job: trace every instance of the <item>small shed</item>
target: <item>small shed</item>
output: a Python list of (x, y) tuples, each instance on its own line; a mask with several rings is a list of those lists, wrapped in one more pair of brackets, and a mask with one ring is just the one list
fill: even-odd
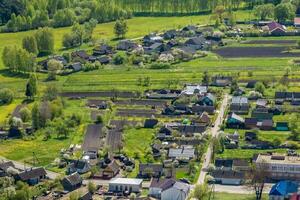
[(276, 130), (279, 131), (288, 131), (289, 129), (289, 123), (287, 122), (277, 122), (276, 125)]

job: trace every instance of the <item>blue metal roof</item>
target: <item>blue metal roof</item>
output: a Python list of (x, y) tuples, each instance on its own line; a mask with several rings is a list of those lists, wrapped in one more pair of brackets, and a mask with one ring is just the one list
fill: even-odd
[(296, 182), (288, 181), (281, 181), (279, 182), (273, 186), (269, 193), (269, 195), (280, 196), (285, 196), (289, 194), (294, 193), (298, 191), (298, 184)]

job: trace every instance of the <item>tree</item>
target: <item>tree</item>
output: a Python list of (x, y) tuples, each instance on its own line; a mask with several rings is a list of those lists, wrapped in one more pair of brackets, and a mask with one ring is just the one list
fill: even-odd
[(117, 38), (124, 38), (128, 30), (127, 23), (124, 19), (120, 19), (122, 20), (117, 20), (114, 27), (114, 32)]
[(275, 6), (272, 4), (265, 4), (257, 6), (254, 9), (254, 13), (256, 17), (260, 18), (260, 20), (266, 20), (269, 16), (269, 18), (273, 17), (274, 13)]
[(54, 49), (54, 36), (52, 31), (47, 27), (46, 28), (42, 28), (38, 29), (38, 30), (35, 34), (35, 36), (39, 53), (41, 55), (48, 55), (52, 53), (53, 53)]
[(48, 80), (56, 80), (56, 76), (57, 72), (63, 68), (63, 67), (62, 63), (54, 59), (50, 59), (52, 60), (49, 60), (47, 64), (48, 68)]
[(201, 185), (198, 184), (196, 185), (192, 194), (192, 198), (196, 199), (197, 200), (202, 200), (206, 199), (209, 195), (209, 191), (208, 193), (209, 190), (208, 185), (205, 183)]
[(39, 54), (38, 53), (38, 49), (36, 39), (35, 37), (31, 35), (32, 36), (25, 36), (22, 41), (23, 48), (29, 52), (29, 53), (33, 53), (35, 55)]
[(209, 74), (208, 75), (208, 71), (205, 71), (203, 75), (202, 82), (203, 85), (208, 86), (210, 84), (211, 80), (211, 78)]
[(253, 190), (254, 190), (256, 196), (256, 200), (261, 200), (262, 198), (262, 193), (266, 182), (268, 177), (270, 175), (268, 171), (267, 172), (268, 167), (266, 163), (262, 162), (263, 163), (254, 163), (256, 164), (252, 166), (252, 168), (248, 174), (247, 172), (247, 178), (248, 182), (246, 183), (249, 188)]
[(285, 22), (287, 20), (292, 20), (294, 18), (296, 9), (294, 5), (290, 3), (280, 3), (275, 7), (274, 14), (275, 18), (279, 21), (277, 22)]
[(213, 12), (214, 12), (214, 13), (220, 21), (221, 23), (223, 20), (223, 15), (225, 12), (225, 8), (223, 7), (225, 6), (220, 5), (216, 6), (216, 7)]
[(94, 183), (90, 181), (88, 183), (88, 191), (93, 194), (96, 190), (96, 187)]
[(26, 90), (25, 95), (30, 99), (34, 99), (34, 97), (37, 93), (37, 79), (35, 74), (32, 74), (29, 79), (26, 86)]
[(126, 55), (122, 53), (118, 53), (114, 55), (113, 59), (113, 63), (116, 65), (120, 65), (125, 63), (127, 59)]
[(2, 88), (4, 89), (0, 89), (0, 105), (3, 104), (9, 104), (13, 101), (14, 97), (14, 94), (10, 89), (6, 88)]
[(261, 82), (257, 82), (255, 85), (255, 91), (256, 91), (262, 94), (263, 95), (264, 95), (265, 89), (265, 87), (263, 83)]
[(31, 113), (32, 122), (32, 126), (34, 130), (38, 130), (40, 127), (40, 115), (39, 106), (36, 102), (33, 106)]
[(52, 101), (56, 99), (57, 99), (58, 95), (58, 91), (57, 87), (53, 84), (49, 85), (48, 85), (45, 90), (45, 92), (43, 98), (44, 101)]
[(30, 120), (31, 116), (30, 110), (26, 107), (22, 108), (20, 111), (20, 115), (22, 122), (28, 122)]

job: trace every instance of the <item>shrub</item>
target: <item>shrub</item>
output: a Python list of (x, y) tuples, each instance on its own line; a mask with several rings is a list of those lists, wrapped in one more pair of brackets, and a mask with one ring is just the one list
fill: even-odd
[(4, 88), (5, 89), (0, 89), (0, 105), (3, 104), (9, 104), (13, 101), (14, 95), (12, 91), (10, 89)]
[(113, 58), (113, 63), (116, 65), (120, 65), (125, 63), (127, 59), (127, 56), (126, 55), (121, 53), (117, 53)]
[(168, 63), (154, 63), (150, 65), (150, 69), (168, 69), (172, 66)]
[(31, 117), (31, 113), (29, 109), (26, 107), (25, 107), (21, 109), (20, 112), (20, 116), (22, 121), (24, 122), (28, 122), (29, 121)]

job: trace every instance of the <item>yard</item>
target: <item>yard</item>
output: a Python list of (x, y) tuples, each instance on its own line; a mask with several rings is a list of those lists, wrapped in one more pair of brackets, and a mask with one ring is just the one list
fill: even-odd
[[(214, 196), (213, 200), (232, 200), (236, 199), (241, 200), (254, 200), (256, 199), (254, 193), (253, 195), (245, 194), (236, 194), (226, 193), (222, 193), (216, 192), (214, 195)], [(267, 200), (268, 198), (269, 197), (265, 194), (264, 193), (262, 200)]]

